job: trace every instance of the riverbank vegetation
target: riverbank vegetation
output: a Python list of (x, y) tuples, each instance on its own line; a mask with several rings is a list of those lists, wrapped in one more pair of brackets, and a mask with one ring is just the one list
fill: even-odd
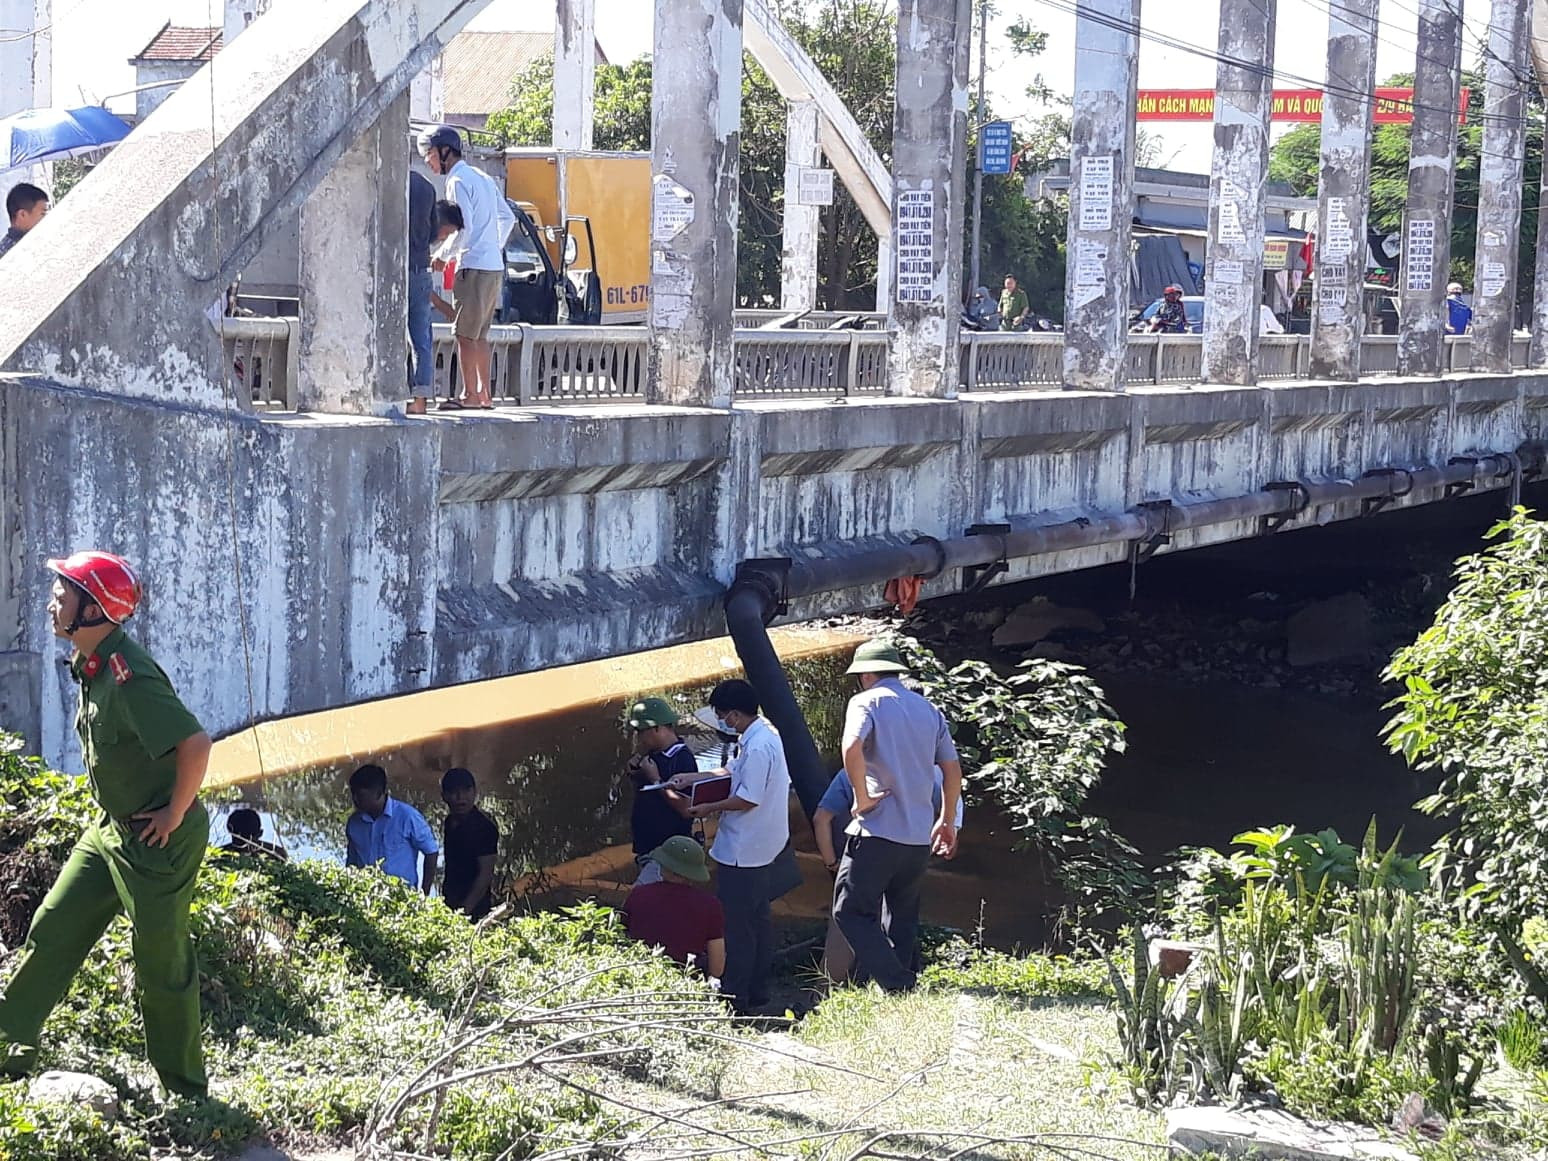
[[(1308, 1118), (1351, 1120), (1389, 1135), (1425, 1158), (1541, 1158), (1548, 1138), (1548, 696), (1538, 674), (1548, 640), (1548, 528), (1519, 513), (1458, 568), (1456, 587), (1427, 630), (1393, 658), (1390, 744), (1414, 763), (1448, 832), (1427, 852), (1373, 828), (1363, 838), (1268, 824), (1238, 836), (1232, 850), (1186, 849), (1156, 873), (1086, 802), (1125, 735), (1095, 681), (1075, 667), (1038, 660), (1003, 674), (975, 660), (949, 667), (915, 641), (904, 642), (920, 681), (953, 721), (975, 801), (994, 804), (1028, 854), (1027, 877), (1057, 886), (1066, 904), (1056, 953), (993, 951), (971, 932), (931, 932), (918, 992), (905, 996), (817, 985), (809, 958), (785, 963), (786, 983), (812, 989), (810, 1009), (756, 1025), (732, 1020), (702, 983), (626, 941), (612, 912), (593, 903), (561, 912), (509, 914), (477, 928), (392, 880), (316, 863), (286, 864), (211, 857), (194, 904), (214, 1098), (160, 1104), (145, 1066), (124, 921), (112, 927), (47, 1028), (44, 1065), (102, 1076), (119, 1093), (120, 1115), (111, 1122), (82, 1106), (34, 1101), (26, 1081), (0, 1082), (0, 1158), (35, 1161), (122, 1161), (154, 1155), (223, 1156), (254, 1140), (347, 1148), (361, 1157), (543, 1158), (756, 1156), (945, 1158), (969, 1149), (988, 1157), (1159, 1157), (1164, 1146), (1163, 1108), (1181, 1102), (1277, 1106)], [(0, 754), (0, 942), (13, 949), (92, 807), (81, 781), (48, 770), (9, 741)], [(839, 671), (826, 660), (796, 673), (806, 700), (823, 703), (818, 736), (835, 731)]]

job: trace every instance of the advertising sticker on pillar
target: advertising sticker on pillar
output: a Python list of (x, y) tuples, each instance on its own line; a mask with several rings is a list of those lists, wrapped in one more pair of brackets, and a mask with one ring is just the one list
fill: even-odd
[(1087, 156), (1081, 160), (1080, 194), (1081, 202), (1079, 229), (1084, 232), (1100, 232), (1112, 229), (1114, 192), (1114, 158), (1110, 156)]
[(1408, 224), (1408, 234), (1404, 261), (1406, 289), (1411, 292), (1429, 292), (1433, 286), (1433, 281), (1436, 222), (1432, 219), (1413, 219)]
[(935, 253), (935, 202), (933, 189), (899, 191), (897, 195), (897, 243), (895, 283), (898, 303), (930, 303), (936, 299)]
[(802, 167), (799, 172), (799, 181), (796, 200), (797, 204), (809, 206), (829, 206), (833, 204), (834, 182), (834, 171), (830, 169)]
[(671, 241), (692, 223), (695, 215), (693, 194), (665, 174), (657, 174), (653, 180), (652, 223), (652, 241), (658, 244)]

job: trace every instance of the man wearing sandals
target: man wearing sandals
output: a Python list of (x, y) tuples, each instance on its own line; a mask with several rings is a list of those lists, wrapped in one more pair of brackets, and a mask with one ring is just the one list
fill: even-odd
[(516, 218), (495, 181), (463, 160), (462, 138), (455, 129), (443, 126), (425, 132), (420, 139), (420, 151), (432, 172), (446, 177), (446, 198), (460, 209), (464, 222), (460, 240), (454, 288), (456, 307), (454, 326), (463, 391), (462, 399), (449, 399), (440, 405), (441, 410), (492, 409), (491, 372), (492, 348), (487, 336), (502, 295), (505, 274), (504, 245)]

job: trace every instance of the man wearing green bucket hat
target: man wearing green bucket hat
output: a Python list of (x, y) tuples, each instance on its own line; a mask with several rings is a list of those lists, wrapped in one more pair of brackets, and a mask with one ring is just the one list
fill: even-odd
[[(882, 638), (860, 644), (847, 673), (857, 678), (861, 690), (848, 704), (842, 742), (844, 767), (854, 791), (853, 815), (835, 882), (833, 916), (854, 952), (859, 970), (889, 991), (907, 990), (916, 982), (913, 968), (922, 881), (931, 850), (950, 858), (957, 844), (955, 820), (961, 793), (961, 766), (944, 716), (929, 700), (904, 686), (899, 678), (909, 670), (894, 644)], [(943, 773), (940, 808), (934, 802), (936, 765)], [(890, 929), (882, 924), (883, 899), (891, 913)]]
[(673, 835), (648, 854), (652, 864), (660, 869), (661, 877), (658, 881), (633, 887), (623, 907), (630, 936), (648, 945), (662, 948), (669, 957), (682, 964), (694, 963), (712, 977), (721, 978), (725, 967), (725, 919), (722, 904), (713, 894), (694, 885), (708, 883), (710, 874), (703, 847), (691, 837)]
[(688, 813), (690, 798), (665, 785), (675, 775), (697, 771), (695, 756), (675, 731), (680, 715), (664, 698), (653, 696), (640, 699), (629, 706), (627, 722), (634, 735), (635, 752), (625, 770), (633, 785), (635, 794), (631, 814), (631, 833), (636, 863), (641, 867), (636, 883), (643, 884), (659, 881), (660, 867), (648, 856), (669, 837), (691, 835), (693, 822)]

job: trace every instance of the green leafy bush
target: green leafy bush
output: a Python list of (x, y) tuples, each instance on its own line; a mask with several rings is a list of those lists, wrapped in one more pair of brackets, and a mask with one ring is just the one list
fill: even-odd
[(1390, 746), (1419, 770), (1435, 775), (1435, 790), (1419, 804), (1421, 810), (1450, 822), (1454, 829), (1436, 844), (1431, 864), (1440, 882), (1486, 924), (1529, 991), (1548, 1002), (1548, 973), (1525, 953), (1524, 923), (1540, 913), (1548, 893), (1548, 795), (1548, 689), (1542, 681), (1543, 656), (1548, 655), (1548, 526), (1521, 509), (1488, 533), (1493, 545), (1458, 562), (1455, 587), (1427, 630), (1394, 657), (1385, 675), (1403, 686), (1385, 733)]
[(1079, 998), (1100, 998), (1112, 995), (1102, 960), (1093, 958), (1081, 959), (1036, 953), (1012, 955), (980, 946), (958, 937), (931, 951), (920, 977), (920, 984), (928, 989), (978, 992), (1026, 1001)]
[(1099, 685), (1080, 667), (1046, 660), (1025, 660), (1010, 677), (1003, 677), (982, 661), (965, 661), (948, 670), (930, 650), (913, 638), (900, 638), (899, 645), (923, 691), (950, 721), (967, 782), (973, 792), (987, 794), (1006, 812), (1020, 840), (1044, 860), (1047, 869), (1069, 895), (1074, 919), (1115, 908), (1130, 914), (1150, 890), (1150, 880), (1135, 848), (1103, 819), (1085, 812), (1085, 801), (1101, 780), (1107, 756), (1124, 750), (1124, 727), (1112, 712)]

